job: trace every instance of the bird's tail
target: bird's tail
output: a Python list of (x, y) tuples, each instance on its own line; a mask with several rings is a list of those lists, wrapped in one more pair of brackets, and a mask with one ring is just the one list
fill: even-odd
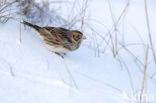
[(28, 22), (24, 21), (22, 23), (24, 24), (37, 30), (41, 29), (42, 28), (36, 25), (34, 25)]

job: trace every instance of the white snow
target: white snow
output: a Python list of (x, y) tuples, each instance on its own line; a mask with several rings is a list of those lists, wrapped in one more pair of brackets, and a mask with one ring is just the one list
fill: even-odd
[[(95, 55), (95, 51), (87, 46), (90, 42), (89, 40), (82, 43), (81, 47), (76, 51), (67, 54), (64, 59), (53, 53), (47, 50), (44, 46), (42, 41), (37, 34), (30, 29), (25, 29), (22, 25), (22, 41), (23, 42), (19, 43), (19, 22), (11, 20), (5, 24), (0, 24), (0, 103), (143, 103), (138, 100), (140, 95), (143, 75), (143, 66), (139, 65), (139, 69), (134, 62), (134, 58), (128, 54), (125, 50), (121, 49), (120, 55), (122, 62), (124, 62), (127, 68), (122, 68), (118, 60), (112, 57), (112, 54), (109, 49), (107, 52), (99, 54), (100, 56)], [(142, 0), (132, 0), (129, 8), (124, 20), (124, 23), (120, 23), (118, 29), (121, 33), (119, 39), (124, 39), (125, 44), (134, 43), (140, 43), (141, 41), (133, 27), (138, 31), (143, 39), (144, 43), (147, 44), (148, 40), (147, 29), (145, 20), (144, 5)], [(90, 18), (94, 19), (111, 28), (113, 22), (112, 21), (108, 5), (108, 1), (96, 0), (91, 0), (89, 8), (90, 14)], [(147, 103), (156, 103), (156, 76), (152, 79), (149, 77), (156, 72), (156, 67), (150, 51), (149, 58), (149, 64), (147, 70), (147, 92), (146, 97)], [(156, 2), (153, 0), (147, 0), (149, 3), (149, 10), (151, 31), (153, 38), (154, 46), (156, 49), (156, 35), (155, 37), (156, 29), (156, 17), (155, 6)], [(117, 19), (121, 13), (127, 1), (125, 0), (112, 0), (115, 19)], [(128, 48), (144, 63), (145, 53), (145, 47), (135, 45)], [(99, 33), (105, 32), (103, 26), (96, 23), (91, 23)], [(62, 15), (66, 11), (62, 6), (63, 11)]]

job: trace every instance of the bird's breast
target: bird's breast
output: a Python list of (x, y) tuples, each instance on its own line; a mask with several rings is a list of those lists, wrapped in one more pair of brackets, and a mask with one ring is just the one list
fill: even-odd
[(52, 46), (45, 44), (45, 46), (49, 51), (61, 53), (65, 53), (71, 51), (66, 48), (59, 46), (58, 47)]

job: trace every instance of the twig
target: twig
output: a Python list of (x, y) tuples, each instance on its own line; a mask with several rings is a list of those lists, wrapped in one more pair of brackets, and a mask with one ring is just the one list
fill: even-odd
[(117, 51), (117, 47), (118, 46), (117, 39), (118, 41), (117, 32), (117, 24), (115, 22), (115, 18), (113, 13), (112, 6), (110, 2), (110, 0), (108, 0), (109, 7), (112, 19), (114, 28), (115, 36), (114, 42), (115, 40), (114, 44), (113, 42), (112, 35), (110, 33), (110, 38), (111, 40), (113, 51), (112, 50), (114, 58), (116, 57), (118, 49)]
[(15, 76), (13, 70), (12, 66), (11, 65), (8, 61), (1, 57), (0, 58), (0, 59), (8, 65), (9, 69), (9, 71), (12, 77), (14, 77)]
[(74, 78), (67, 65), (64, 59), (61, 58), (62, 62), (63, 63), (66, 70), (70, 77), (70, 78), (72, 81), (76, 89), (78, 89), (77, 83), (76, 82)]
[[(134, 94), (134, 85), (133, 81), (132, 76), (127, 65), (126, 65), (125, 61), (122, 60), (121, 62), (122, 57), (121, 59), (121, 57), (117, 59), (121, 64), (119, 64), (124, 66), (129, 78), (129, 81), (133, 92)], [(119, 56), (118, 55), (118, 57), (119, 57)]]
[(63, 3), (70, 3), (70, 1), (67, 1), (63, 0), (65, 1), (50, 1), (50, 3), (60, 3), (58, 4)]
[(122, 93), (124, 92), (120, 89), (110, 84), (106, 83), (102, 81), (92, 77), (80, 72), (76, 71), (74, 72), (76, 72), (80, 75), (91, 80), (104, 85), (113, 89), (121, 93)]
[[(142, 97), (145, 91), (146, 81), (146, 77), (147, 65), (148, 57), (149, 45), (147, 45), (146, 50), (145, 58), (144, 69), (143, 78), (141, 90), (140, 97), (141, 102), (143, 98)], [(144, 102), (146, 103), (146, 98), (144, 98)]]
[(148, 35), (150, 43), (150, 44), (152, 51), (153, 56), (155, 63), (156, 66), (156, 57), (154, 48), (153, 44), (152, 37), (150, 29), (149, 19), (147, 7), (147, 0), (144, 0), (144, 5), (146, 18), (146, 22), (148, 31)]
[(21, 1), (19, 2), (20, 4), (20, 15), (19, 13), (20, 17), (19, 28), (19, 42), (21, 45), (21, 20), (22, 16), (21, 18), (22, 12), (21, 5)]

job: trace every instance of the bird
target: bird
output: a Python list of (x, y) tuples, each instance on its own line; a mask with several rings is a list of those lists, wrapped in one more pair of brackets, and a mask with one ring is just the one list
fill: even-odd
[(34, 29), (43, 41), (44, 44), (47, 49), (55, 53), (63, 58), (64, 58), (63, 54), (64, 55), (69, 52), (71, 52), (77, 50), (80, 46), (83, 40), (87, 38), (83, 35), (83, 33), (77, 30), (71, 30), (60, 27), (53, 27), (47, 26), (43, 27), (29, 23), (29, 22), (24, 21), (22, 22), (25, 26), (26, 25)]

